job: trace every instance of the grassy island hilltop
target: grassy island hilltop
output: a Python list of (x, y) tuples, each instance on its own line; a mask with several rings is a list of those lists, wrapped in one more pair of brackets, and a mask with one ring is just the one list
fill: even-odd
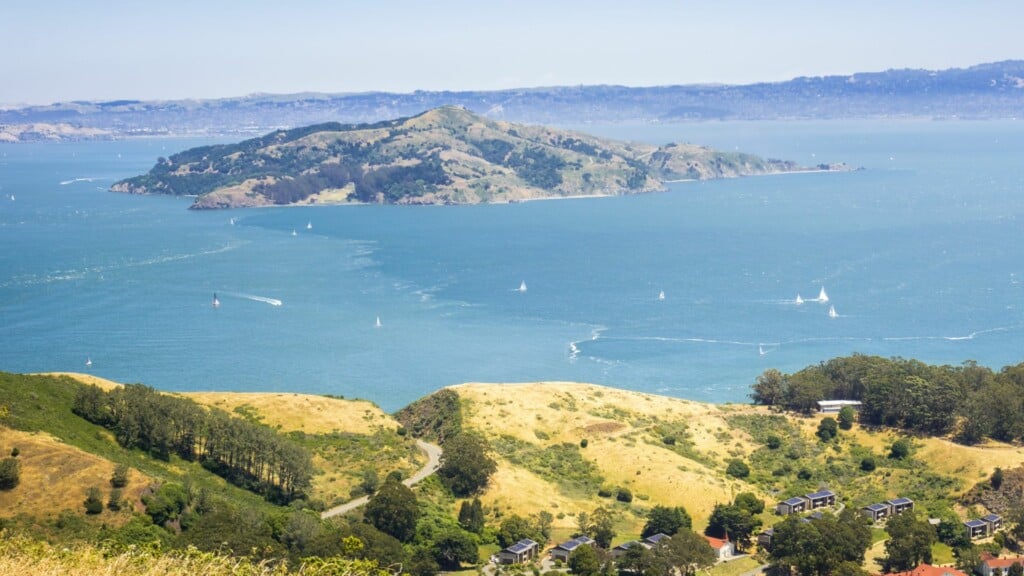
[[(763, 404), (777, 386), (776, 406), (703, 403), (582, 383), (466, 384), (444, 388), (389, 416), (369, 402), (291, 393), (161, 393), (141, 385), (123, 385), (81, 374), (0, 375), (0, 569), (86, 574), (116, 565), (118, 573), (149, 574), (199, 566), (208, 573), (229, 573), (228, 566), (250, 566), (245, 573), (382, 574), (402, 563), (402, 572), (420, 576), (475, 567), (509, 543), (528, 536), (546, 546), (595, 530), (612, 546), (647, 535), (653, 517), (669, 512), (686, 520), (678, 529), (713, 535), (724, 528), (744, 551), (756, 555), (715, 566), (712, 575), (732, 576), (766, 562), (783, 562), (755, 544), (757, 532), (773, 526), (784, 530), (790, 520), (773, 513), (776, 502), (827, 488), (838, 501), (826, 514), (861, 527), (864, 540), (858, 570), (873, 571), (893, 556), (883, 525), (869, 527), (858, 511), (865, 505), (898, 497), (913, 498), (917, 519), (938, 518), (940, 539), (925, 542), (936, 563), (1015, 545), (1024, 484), (1024, 448), (992, 439), (994, 427), (965, 444), (961, 429), (937, 436), (907, 433), (907, 421), (873, 426), (871, 391), (884, 374), (914, 368), (921, 374), (961, 374), (975, 395), (1007, 390), (1022, 367), (983, 376), (980, 368), (927, 367), (919, 363), (857, 356), (835, 360), (788, 376), (769, 371), (754, 384), (754, 398)], [(829, 395), (827, 382), (867, 383), (861, 422), (800, 409), (778, 410), (805, 394), (809, 372), (830, 375), (816, 384), (818, 392)], [(1008, 530), (978, 544), (960, 537), (960, 521), (992, 512), (1006, 516)], [(429, 463), (418, 445), (425, 440), (442, 446), (441, 470), (409, 488), (398, 483)], [(370, 503), (332, 513), (333, 507), (368, 494)], [(294, 491), (277, 488), (285, 472), (294, 477)], [(76, 553), (63, 555), (40, 541), (72, 547)], [(854, 374), (868, 364), (874, 372)]]
[[(763, 159), (749, 154), (719, 151), (691, 144), (650, 145), (601, 139), (581, 133), (491, 120), (460, 107), (444, 106), (411, 117), (369, 124), (346, 125), (330, 123), (278, 131), (239, 143), (193, 148), (159, 160), (150, 173), (114, 183), (112, 191), (197, 196), (192, 208), (201, 209), (300, 204), (377, 203), (402, 204), (476, 204), (594, 195), (606, 196), (663, 190), (665, 181), (684, 179), (700, 180), (810, 170), (787, 161)], [(844, 170), (846, 165), (819, 165), (813, 170)]]

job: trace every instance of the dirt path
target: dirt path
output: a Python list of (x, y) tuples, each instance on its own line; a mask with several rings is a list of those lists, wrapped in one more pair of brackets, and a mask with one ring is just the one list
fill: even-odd
[[(428, 460), (424, 467), (408, 478), (403, 480), (403, 484), (410, 487), (418, 483), (432, 474), (439, 468), (442, 449), (438, 446), (418, 439), (416, 442), (417, 447), (427, 455)], [(322, 518), (328, 518), (346, 513), (364, 505), (369, 501), (369, 496), (363, 496), (325, 511), (321, 515)]]

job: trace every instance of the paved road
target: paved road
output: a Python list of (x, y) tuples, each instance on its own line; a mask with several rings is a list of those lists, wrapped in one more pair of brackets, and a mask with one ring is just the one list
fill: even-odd
[[(442, 453), (442, 449), (438, 446), (418, 439), (416, 442), (417, 447), (427, 455), (428, 461), (425, 466), (408, 478), (403, 480), (403, 484), (410, 487), (418, 483), (432, 474), (440, 467), (440, 460)], [(369, 501), (369, 496), (363, 496), (325, 511), (321, 515), (322, 518), (328, 518), (346, 513), (364, 505)]]

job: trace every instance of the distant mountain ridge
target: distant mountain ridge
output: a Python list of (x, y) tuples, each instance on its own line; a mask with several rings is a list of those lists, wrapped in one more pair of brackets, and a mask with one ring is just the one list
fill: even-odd
[[(408, 204), (467, 204), (592, 195), (604, 196), (663, 190), (665, 180), (699, 180), (809, 170), (791, 162), (768, 160), (737, 152), (723, 152), (691, 144), (652, 145), (614, 141), (575, 132), (491, 120), (460, 107), (446, 106), (406, 118), (361, 125), (330, 123), (274, 132), (235, 144), (197, 147), (159, 160), (149, 173), (114, 183), (112, 191), (197, 196), (192, 208), (223, 208), (294, 204), (381, 203)], [(815, 170), (844, 170), (845, 165), (819, 165)]]
[(307, 93), (286, 95), (259, 94), (226, 99), (158, 101), (120, 100), (101, 102), (80, 101), (0, 110), (0, 124), (64, 123), (112, 131), (122, 136), (161, 134), (260, 134), (270, 130), (328, 122), (363, 123), (414, 115), (443, 105), (458, 105), (491, 118), (528, 123), (573, 124), (592, 122), (663, 122), (707, 120), (812, 119), (906, 117), (983, 119), (1020, 117), (1024, 111), (1024, 60), (1012, 60), (938, 71), (904, 69), (821, 77), (801, 77), (782, 82), (741, 85), (695, 85), (632, 87), (606, 85), (518, 89), (491, 91), (418, 91), (410, 93), (373, 92), (346, 94)]

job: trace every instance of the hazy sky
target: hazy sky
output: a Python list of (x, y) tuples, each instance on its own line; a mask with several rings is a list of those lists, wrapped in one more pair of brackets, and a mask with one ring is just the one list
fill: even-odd
[(306, 91), (332, 92), (491, 89), (516, 87), (586, 84), (660, 85), (715, 82), (743, 83), (897, 68), (943, 68), (1024, 57), (1024, 2), (983, 0), (654, 1), (436, 1), (168, 0), (164, 1), (0, 0), (0, 103), (41, 103), (80, 99), (165, 99), (237, 96), (257, 92), (288, 93)]

